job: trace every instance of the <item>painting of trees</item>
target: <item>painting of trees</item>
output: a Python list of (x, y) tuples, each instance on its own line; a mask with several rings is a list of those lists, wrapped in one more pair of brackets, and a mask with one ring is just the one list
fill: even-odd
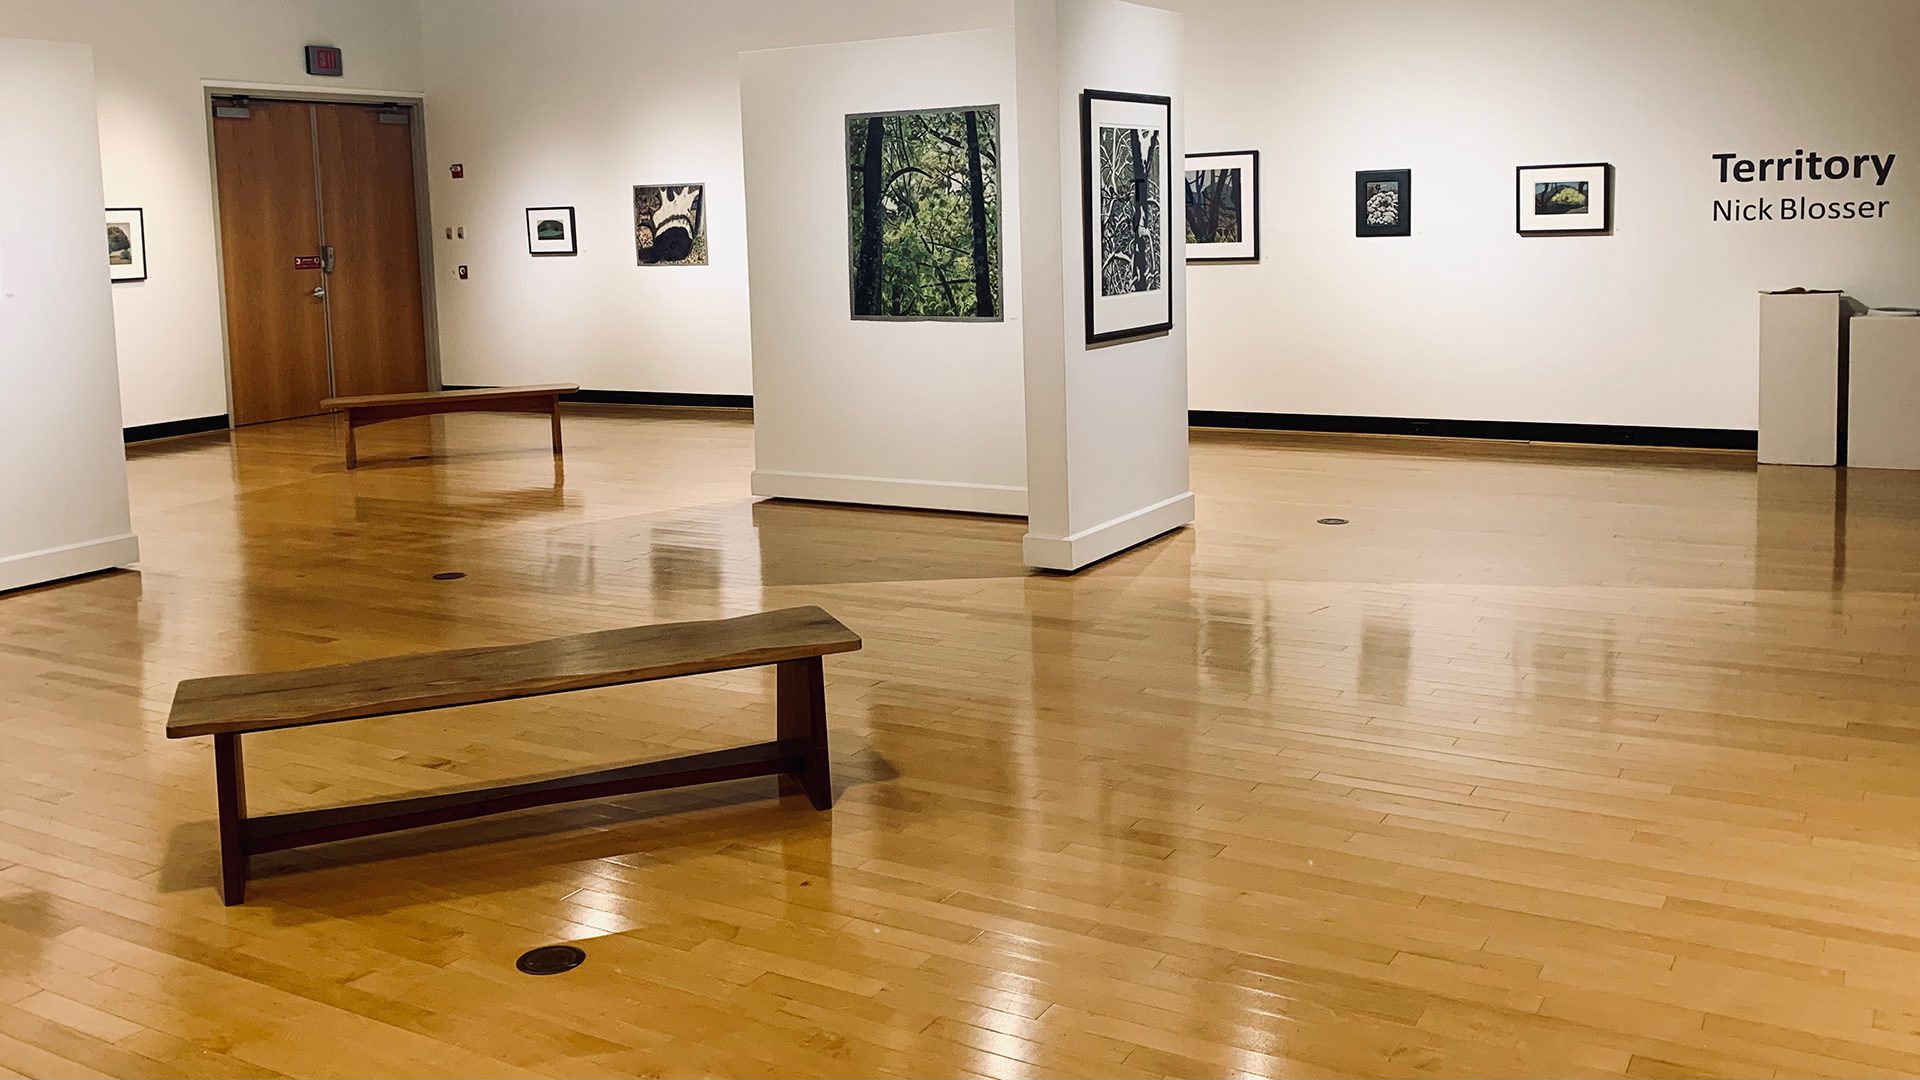
[(1100, 270), (1102, 295), (1110, 296), (1152, 291), (1162, 287), (1161, 227), (1164, 204), (1161, 131), (1150, 129), (1104, 126), (1099, 128), (1099, 149), (1102, 264)]
[(855, 318), (1002, 318), (999, 139), (998, 109), (990, 107), (848, 116), (846, 122), (846, 158), (848, 174), (848, 225), (852, 312)]
[(1242, 169), (1204, 169), (1187, 171), (1185, 181), (1186, 238), (1189, 243), (1238, 243), (1241, 239)]

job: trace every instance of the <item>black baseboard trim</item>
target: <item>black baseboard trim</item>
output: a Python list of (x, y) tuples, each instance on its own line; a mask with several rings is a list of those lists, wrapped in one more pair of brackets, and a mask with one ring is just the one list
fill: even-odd
[[(583, 389), (576, 393), (563, 397), (562, 401), (593, 404), (671, 406), (699, 408), (752, 409), (751, 395), (705, 394)], [(489, 386), (444, 384), (444, 390), (493, 389)]]
[(123, 428), (124, 443), (130, 444), (222, 430), (232, 427), (227, 413), (212, 416), (198, 417)]
[(1189, 413), (1190, 426), (1339, 434), (1410, 435), (1446, 438), (1749, 451), (1757, 449), (1756, 430), (1438, 419), (1193, 410)]

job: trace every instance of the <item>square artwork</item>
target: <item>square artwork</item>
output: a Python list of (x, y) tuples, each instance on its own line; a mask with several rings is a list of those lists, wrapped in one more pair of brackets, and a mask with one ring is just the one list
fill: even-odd
[(1082, 93), (1082, 192), (1084, 212), (1083, 261), (1087, 344), (1100, 344), (1169, 330), (1172, 325), (1172, 254), (1181, 237), (1173, 234), (1174, 209), (1169, 202), (1175, 193), (1171, 156), (1171, 99), (1165, 96), (1089, 90)]
[(708, 265), (704, 184), (678, 184), (674, 185), (640, 185), (633, 188), (637, 265)]
[(1562, 165), (1522, 166), (1516, 170), (1516, 229), (1522, 235), (1602, 235), (1611, 232), (1612, 168), (1609, 163), (1579, 163)]
[(1002, 318), (1000, 125), (997, 105), (934, 110), (850, 115), (845, 120), (850, 308), (854, 320), (997, 320)]
[(573, 255), (577, 253), (574, 208), (570, 206), (558, 207), (535, 207), (526, 209), (526, 221), (529, 253), (533, 255)]
[(1393, 170), (1365, 171), (1356, 174), (1356, 236), (1407, 236), (1411, 234), (1411, 170)]
[(105, 213), (105, 229), (107, 257), (110, 280), (116, 282), (145, 281), (147, 276), (143, 210), (139, 208), (106, 208)]
[(1259, 230), (1258, 151), (1187, 155), (1184, 187), (1186, 255), (1187, 262), (1256, 261), (1259, 257)]

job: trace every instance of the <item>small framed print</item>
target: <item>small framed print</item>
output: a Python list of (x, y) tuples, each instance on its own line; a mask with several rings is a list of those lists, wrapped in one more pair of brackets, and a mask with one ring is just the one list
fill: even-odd
[(1259, 179), (1258, 151), (1189, 154), (1185, 157), (1184, 202), (1185, 206), (1186, 262), (1256, 262), (1260, 257)]
[(108, 268), (112, 282), (139, 282), (147, 279), (147, 260), (144, 235), (144, 216), (142, 208), (105, 208), (105, 224)]
[(1356, 237), (1392, 236), (1402, 237), (1411, 235), (1411, 169), (1363, 171), (1356, 173)]
[(526, 222), (529, 253), (533, 255), (577, 255), (574, 206), (526, 208)]
[(1519, 166), (1516, 170), (1516, 231), (1524, 236), (1567, 235), (1608, 235), (1612, 229), (1613, 167), (1608, 163), (1577, 163), (1556, 165)]

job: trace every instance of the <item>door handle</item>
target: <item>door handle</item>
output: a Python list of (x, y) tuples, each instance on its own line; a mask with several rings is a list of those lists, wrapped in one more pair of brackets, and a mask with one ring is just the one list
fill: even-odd
[(326, 297), (326, 290), (324, 286), (315, 286), (311, 292), (311, 296), (316, 299), (320, 299)]

